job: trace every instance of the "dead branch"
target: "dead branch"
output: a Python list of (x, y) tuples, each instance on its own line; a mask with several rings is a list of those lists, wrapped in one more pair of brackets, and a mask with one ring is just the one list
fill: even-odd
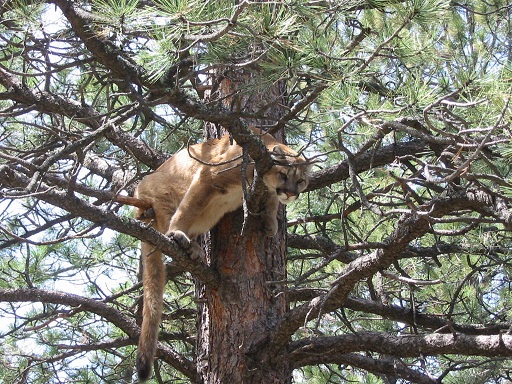
[(152, 208), (152, 204), (144, 200), (133, 197), (122, 195), (118, 195), (114, 197), (114, 201), (121, 204), (133, 206), (142, 209), (147, 210)]

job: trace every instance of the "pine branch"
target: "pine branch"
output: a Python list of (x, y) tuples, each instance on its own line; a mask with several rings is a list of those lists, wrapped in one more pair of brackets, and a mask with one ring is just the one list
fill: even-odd
[(0, 289), (0, 302), (38, 302), (65, 305), (94, 313), (102, 317), (120, 329), (132, 339), (137, 341), (140, 331), (134, 320), (115, 308), (100, 301), (69, 293), (55, 291), (35, 289)]
[(295, 362), (295, 366), (301, 366), (306, 364), (336, 362), (343, 354), (362, 351), (369, 351), (399, 357), (419, 357), (427, 355), (452, 354), (484, 356), (494, 357), (499, 356), (512, 356), (512, 335), (504, 334), (487, 335), (443, 334), (406, 335), (396, 336), (385, 333), (371, 332), (360, 332), (340, 336), (309, 338), (295, 341), (290, 344), (291, 357)]
[(140, 84), (145, 75), (145, 71), (128, 57), (124, 52), (107, 39), (98, 37), (100, 36), (93, 27), (95, 21), (94, 16), (78, 7), (74, 1), (66, 0), (51, 0), (47, 3), (52, 3), (59, 7), (72, 26), (73, 30), (87, 48), (95, 57), (100, 62), (112, 71), (116, 79), (121, 79), (126, 80), (126, 84), (122, 81), (117, 83), (122, 84), (122, 89), (128, 90), (128, 84), (135, 82)]
[[(328, 358), (332, 363), (342, 365), (348, 365), (359, 368), (378, 375), (388, 375), (392, 377), (398, 377), (412, 383), (427, 384), (437, 384), (438, 380), (420, 372), (416, 369), (411, 369), (404, 363), (398, 359), (390, 357), (386, 358), (373, 358), (355, 353), (349, 353), (347, 354), (336, 354)], [(319, 356), (313, 354), (310, 358), (311, 362), (307, 362), (307, 357), (300, 361), (300, 365), (296, 365), (295, 368), (298, 368), (302, 365), (317, 365)], [(299, 362), (294, 362), (295, 364), (299, 364)]]
[(421, 313), (415, 313), (409, 308), (405, 308), (394, 305), (385, 305), (379, 302), (352, 297), (348, 297), (345, 302), (344, 307), (357, 311), (365, 313), (370, 313), (381, 316), (384, 318), (432, 330), (438, 333), (449, 333), (454, 332), (470, 335), (496, 335), (509, 329), (511, 325), (510, 323), (491, 324), (487, 325), (471, 324), (458, 324), (440, 317)]
[[(374, 149), (370, 149), (363, 153), (357, 158), (351, 159), (355, 173), (360, 173), (373, 168), (392, 163), (398, 157), (417, 154), (428, 148), (426, 144), (421, 141), (414, 140), (410, 141), (397, 143)], [(344, 161), (337, 164), (326, 168), (313, 174), (308, 187), (306, 191), (311, 191), (319, 189), (332, 184), (335, 182), (348, 179), (350, 177), (349, 162)]]

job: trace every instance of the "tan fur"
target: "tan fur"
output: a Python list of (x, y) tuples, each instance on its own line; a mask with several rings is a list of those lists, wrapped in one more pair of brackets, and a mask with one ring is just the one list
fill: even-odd
[[(188, 241), (208, 231), (228, 212), (241, 208), (243, 197), (240, 166), (242, 151), (241, 147), (230, 143), (229, 135), (223, 137), (191, 146), (178, 152), (155, 171), (142, 180), (136, 191), (136, 197), (152, 206), (156, 216), (151, 224), (159, 231), (173, 237)], [(266, 146), (271, 152), (276, 165), (262, 177), (269, 194), (263, 216), (264, 230), (267, 236), (274, 236), (277, 230), (277, 222), (276, 215), (279, 201), (284, 204), (292, 201), (307, 187), (309, 167), (304, 158), (285, 145), (281, 144), (269, 134), (262, 134), (260, 130), (252, 128), (253, 133), (261, 137)], [(166, 279), (162, 253), (149, 244), (142, 243), (144, 300), (142, 330), (139, 342), (137, 358), (137, 368), (140, 380), (145, 380), (149, 377), (156, 349), (163, 302), (163, 295)], [(247, 170), (248, 183), (252, 181), (253, 165), (248, 165)], [(136, 213), (137, 217), (143, 217), (144, 210), (139, 208)]]

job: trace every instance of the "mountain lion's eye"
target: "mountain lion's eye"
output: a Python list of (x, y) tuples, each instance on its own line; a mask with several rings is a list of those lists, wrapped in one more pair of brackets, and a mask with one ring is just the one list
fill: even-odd
[(279, 174), (282, 180), (286, 181), (288, 177), (286, 173), (282, 172), (279, 173)]
[(305, 180), (303, 179), (301, 179), (296, 182), (299, 184), (305, 183)]

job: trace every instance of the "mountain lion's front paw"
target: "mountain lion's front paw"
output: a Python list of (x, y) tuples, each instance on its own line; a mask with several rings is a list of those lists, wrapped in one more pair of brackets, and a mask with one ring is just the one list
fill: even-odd
[(185, 233), (179, 230), (174, 230), (176, 231), (170, 231), (166, 233), (167, 234), (165, 235), (174, 240), (183, 248), (187, 249), (191, 246), (191, 241)]
[(190, 240), (186, 234), (179, 230), (174, 231), (169, 231), (166, 235), (170, 238), (174, 240), (179, 246), (187, 252), (192, 259), (196, 259), (200, 258), (203, 254), (203, 249), (196, 243)]
[(266, 236), (269, 237), (273, 237), (277, 233), (278, 227), (278, 223), (276, 218), (272, 217), (267, 217), (265, 218), (264, 227), (264, 231)]

